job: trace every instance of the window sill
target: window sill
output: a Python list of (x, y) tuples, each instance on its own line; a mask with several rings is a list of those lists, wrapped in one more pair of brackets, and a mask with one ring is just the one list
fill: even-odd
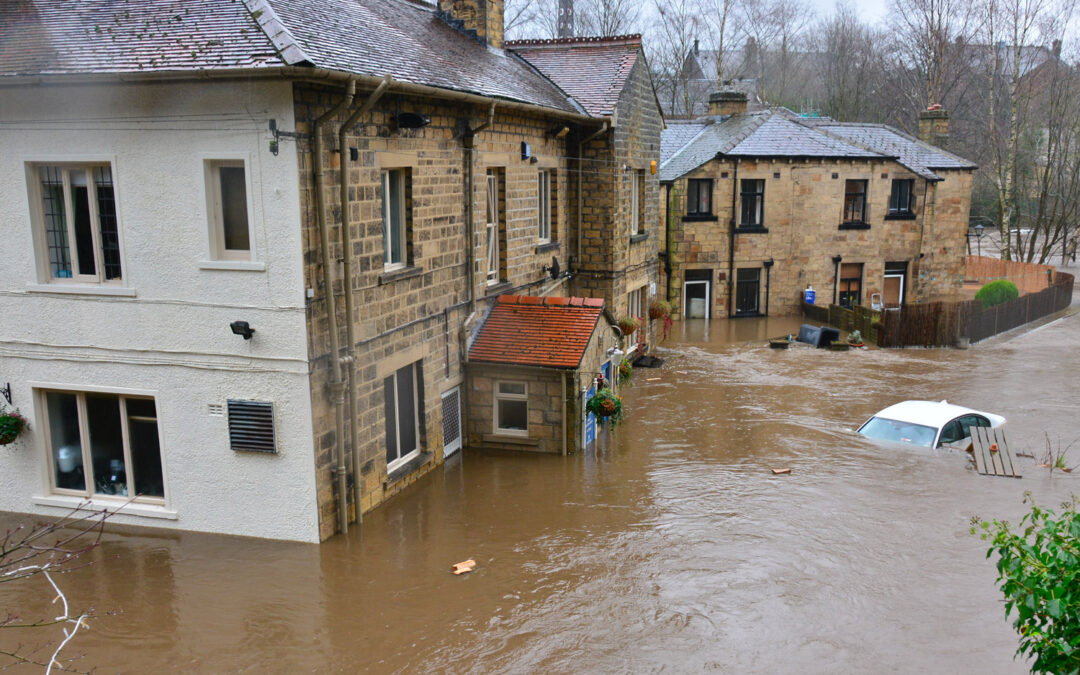
[(422, 467), (431, 460), (433, 456), (430, 452), (417, 454), (418, 455), (392, 471), (388, 472), (384, 485), (389, 486), (404, 479)]
[(203, 260), (198, 263), (199, 269), (212, 270), (247, 271), (260, 272), (265, 271), (266, 267), (265, 263), (256, 261), (226, 260)]
[(397, 281), (422, 275), (423, 273), (423, 268), (411, 266), (384, 272), (379, 278), (379, 285), (385, 285)]
[(838, 230), (867, 230), (871, 229), (871, 225), (869, 223), (859, 222), (852, 222), (850, 223), (843, 223), (838, 226)]
[(37, 293), (83, 295), (125, 297), (136, 297), (136, 289), (127, 287), (103, 285), (49, 284), (27, 284), (26, 288), (28, 292)]
[(561, 242), (557, 241), (552, 242), (540, 243), (536, 246), (535, 253), (543, 253), (562, 249), (561, 248)]
[(736, 234), (766, 234), (769, 232), (768, 228), (761, 226), (754, 226), (750, 227), (738, 227), (734, 230)]
[(689, 214), (682, 217), (682, 222), (718, 222), (718, 216), (710, 214), (699, 214), (689, 215)]
[(115, 502), (104, 500), (62, 495), (31, 496), (31, 502), (37, 505), (71, 510), (81, 506), (86, 510), (100, 512), (107, 510), (111, 513), (115, 512), (125, 515), (172, 520), (178, 520), (178, 513), (161, 505), (137, 503), (129, 503), (125, 500), (119, 500)]
[(649, 236), (647, 232), (645, 233), (641, 233), (632, 235), (628, 238), (631, 244), (638, 243), (647, 240)]
[(897, 214), (889, 214), (884, 217), (884, 220), (914, 220), (918, 217), (913, 213), (899, 213)]
[(499, 295), (511, 289), (512, 287), (509, 281), (503, 281), (495, 284), (488, 285), (485, 290), (485, 295), (488, 297)]
[(481, 437), (484, 443), (509, 444), (539, 447), (539, 439), (530, 438), (526, 436), (507, 435), (499, 434), (485, 434)]

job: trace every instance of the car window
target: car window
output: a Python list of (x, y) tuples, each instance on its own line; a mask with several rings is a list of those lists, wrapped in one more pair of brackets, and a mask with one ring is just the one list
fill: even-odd
[(990, 427), (991, 425), (988, 419), (979, 415), (967, 415), (959, 419), (962, 430), (962, 438), (969, 438), (971, 435), (971, 427)]
[(861, 435), (877, 439), (905, 443), (928, 447), (933, 444), (936, 432), (932, 427), (904, 422), (875, 416), (866, 422), (858, 431)]
[(961, 424), (961, 420), (957, 419), (950, 422), (943, 428), (940, 439), (939, 444), (952, 443), (959, 441), (969, 435), (964, 433), (965, 429)]

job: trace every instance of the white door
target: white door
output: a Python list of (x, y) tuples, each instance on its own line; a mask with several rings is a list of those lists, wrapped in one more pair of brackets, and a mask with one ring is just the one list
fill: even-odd
[(711, 293), (710, 282), (703, 280), (699, 281), (684, 281), (684, 317), (689, 318), (701, 318), (706, 319), (710, 318)]
[(442, 394), (442, 415), (444, 450), (444, 459), (460, 449), (462, 445), (460, 410), (460, 387), (456, 387)]

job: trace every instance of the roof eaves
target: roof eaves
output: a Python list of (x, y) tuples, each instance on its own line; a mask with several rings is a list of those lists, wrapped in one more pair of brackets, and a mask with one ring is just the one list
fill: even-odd
[[(679, 150), (669, 157), (667, 161), (660, 166), (660, 172), (663, 173), (663, 168), (669, 165), (678, 158), (703, 134), (711, 128), (712, 124), (707, 124), (698, 132), (685, 143), (682, 146)], [(694, 169), (689, 169), (681, 174), (673, 177), (667, 180), (675, 180), (688, 173)], [(693, 168), (700, 166), (714, 158), (714, 154)]]
[(295, 38), (272, 7), (269, 0), (241, 0), (252, 18), (274, 46), (282, 60), (291, 66), (315, 66), (314, 61), (300, 48)]

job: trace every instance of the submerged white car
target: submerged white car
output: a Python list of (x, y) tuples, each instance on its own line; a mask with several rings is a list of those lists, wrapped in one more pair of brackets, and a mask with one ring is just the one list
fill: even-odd
[(864, 423), (858, 430), (859, 434), (875, 439), (931, 447), (965, 443), (971, 435), (970, 427), (1000, 427), (1006, 423), (1005, 417), (951, 404), (944, 400), (939, 402), (923, 401), (906, 401), (892, 405), (880, 411)]

